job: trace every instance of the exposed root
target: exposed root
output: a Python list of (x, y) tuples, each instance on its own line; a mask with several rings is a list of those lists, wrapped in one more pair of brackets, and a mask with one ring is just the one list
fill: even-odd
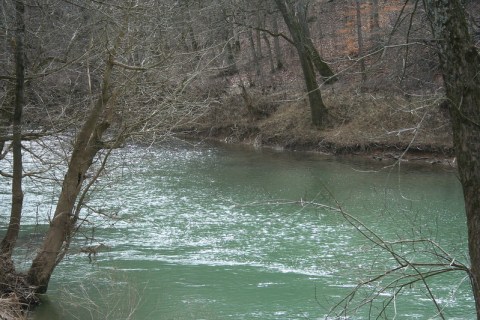
[(35, 287), (29, 286), (24, 274), (17, 273), (14, 269), (13, 264), (9, 259), (1, 259), (0, 268), (0, 320), (22, 319), (26, 319), (26, 311), (32, 307), (39, 304), (39, 299), (35, 292)]
[(25, 313), (26, 308), (24, 304), (23, 304), (15, 293), (11, 293), (3, 296), (0, 300), (0, 320), (20, 320), (27, 319), (26, 312)]

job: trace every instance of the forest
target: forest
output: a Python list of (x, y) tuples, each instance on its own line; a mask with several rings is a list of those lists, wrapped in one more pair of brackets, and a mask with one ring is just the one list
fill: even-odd
[[(97, 180), (110, 167), (109, 158), (115, 151), (129, 145), (149, 145), (173, 139), (199, 140), (208, 139), (234, 144), (273, 147), (284, 150), (306, 150), (331, 155), (345, 154), (385, 161), (424, 162), (456, 168), (463, 189), (467, 226), (469, 265), (448, 261), (442, 265), (466, 274), (470, 282), (477, 316), (480, 320), (480, 16), (480, 2), (473, 0), (267, 0), (125, 0), (44, 0), (40, 1), (4, 0), (0, 5), (0, 183), (9, 186), (8, 201), (0, 206), (0, 319), (25, 318), (25, 311), (39, 304), (39, 296), (46, 294), (55, 269), (69, 253), (70, 244), (86, 219), (85, 208)], [(24, 212), (24, 185), (26, 180), (41, 184), (45, 181), (58, 185), (53, 211), (40, 213), (49, 224), (27, 266), (17, 266), (14, 258)], [(419, 267), (392, 254), (402, 267)], [(96, 254), (99, 246), (82, 249), (90, 257)], [(28, 166), (29, 161), (36, 161), (36, 167)]]

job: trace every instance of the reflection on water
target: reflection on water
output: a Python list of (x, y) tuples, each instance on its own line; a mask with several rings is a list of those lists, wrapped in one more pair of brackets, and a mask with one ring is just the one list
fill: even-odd
[[(130, 147), (119, 151), (114, 160), (116, 165), (96, 186), (97, 191), (89, 200), (90, 208), (102, 208), (104, 213), (115, 214), (116, 219), (108, 220), (92, 211), (70, 254), (54, 273), (46, 302), (32, 316), (36, 319), (322, 319), (330, 307), (353, 288), (357, 282), (373, 272), (384, 269), (386, 257), (363, 238), (335, 212), (306, 205), (310, 201), (331, 205), (339, 204), (385, 238), (392, 240), (418, 237), (431, 237), (461, 261), (466, 261), (465, 221), (460, 186), (453, 173), (443, 169), (402, 167), (400, 171), (381, 168), (378, 163), (333, 159), (307, 153), (276, 152), (272, 150), (252, 150), (239, 147), (202, 145), (194, 147), (179, 145), (154, 148)], [(432, 281), (433, 290), (449, 318), (468, 319), (474, 315), (467, 282), (459, 285), (463, 274)], [(412, 288), (410, 296), (403, 300), (399, 296), (396, 311), (399, 318), (423, 318), (436, 314), (422, 288)], [(84, 239), (95, 236), (94, 244), (102, 243), (110, 247), (97, 255), (95, 263), (90, 265), (87, 257), (79, 253), (79, 247), (90, 243)], [(37, 224), (38, 216), (27, 214), (29, 226), (23, 231), (27, 233)], [(29, 210), (36, 210), (36, 198), (29, 202)], [(285, 199), (294, 201), (289, 204), (282, 204)]]

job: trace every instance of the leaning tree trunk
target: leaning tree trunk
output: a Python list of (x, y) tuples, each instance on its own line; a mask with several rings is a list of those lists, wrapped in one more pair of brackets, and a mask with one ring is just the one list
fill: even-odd
[(323, 127), (327, 125), (329, 120), (328, 115), (328, 111), (323, 101), (322, 97), (316, 78), (312, 62), (308, 55), (304, 52), (300, 52), (303, 48), (301, 49), (297, 48), (299, 55), (306, 86), (311, 111), (312, 121), (314, 125), (319, 127)]
[[(15, 2), (16, 20), (15, 53), (15, 69), (16, 79), (15, 94), (13, 116), (13, 138), (12, 142), (13, 160), (12, 195), (12, 201), (10, 218), (7, 232), (0, 245), (0, 266), (7, 260), (11, 260), (12, 253), (20, 230), (20, 226), (23, 202), (22, 177), (23, 173), (22, 164), (22, 147), (21, 143), (22, 135), (22, 115), (24, 102), (25, 80), (24, 40), (25, 29), (24, 16), (24, 5), (23, 1), (19, 0)], [(3, 148), (3, 144), (0, 150), (0, 154)]]
[(299, 15), (295, 13), (292, 7), (288, 6), (286, 2), (282, 0), (275, 0), (276, 5), (281, 13), (293, 39), (293, 43), (297, 51), (301, 65), (308, 95), (311, 113), (312, 121), (313, 124), (320, 127), (327, 125), (329, 120), (328, 117), (328, 111), (323, 101), (316, 77), (312, 55), (309, 54), (308, 49), (308, 35), (303, 32), (304, 30), (299, 20)]
[(312, 40), (308, 24), (307, 17), (307, 5), (304, 1), (300, 1), (297, 5), (296, 15), (296, 19), (301, 30), (301, 32), (304, 36), (305, 45), (307, 53), (313, 64), (322, 78), (324, 79), (327, 84), (333, 83), (338, 80), (333, 71), (330, 67), (321, 57)]
[(331, 84), (337, 81), (338, 79), (333, 71), (330, 67), (321, 57), (318, 51), (312, 42), (311, 38), (306, 38), (307, 42), (306, 47), (308, 53), (315, 67), (324, 80), (326, 84)]
[(465, 10), (460, 0), (425, 0), (426, 8), (437, 44), (445, 85), (447, 97), (449, 101), (455, 147), (460, 179), (463, 189), (467, 219), (469, 255), (471, 264), (470, 271), (470, 278), (476, 307), (477, 319), (480, 319), (480, 55), (469, 34)]
[(62, 259), (71, 240), (77, 218), (74, 213), (75, 204), (82, 187), (85, 175), (98, 151), (103, 148), (101, 139), (103, 134), (109, 126), (109, 119), (108, 115), (111, 111), (108, 101), (112, 98), (110, 81), (114, 63), (114, 50), (112, 50), (105, 69), (102, 86), (102, 92), (77, 136), (64, 179), (54, 215), (41, 249), (33, 261), (27, 276), (28, 283), (35, 288), (36, 293), (46, 293), (51, 275), (56, 266)]

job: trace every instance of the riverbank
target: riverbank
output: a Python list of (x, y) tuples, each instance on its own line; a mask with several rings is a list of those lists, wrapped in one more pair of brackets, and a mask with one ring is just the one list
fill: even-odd
[(27, 320), (27, 314), (25, 306), (20, 300), (15, 293), (11, 293), (11, 294), (4, 296), (0, 298), (0, 320)]
[(411, 96), (392, 95), (384, 93), (359, 93), (352, 91), (339, 93), (339, 87), (331, 86), (324, 90), (324, 99), (330, 114), (330, 125), (325, 128), (317, 128), (311, 124), (309, 107), (306, 97), (292, 92), (272, 93), (266, 94), (250, 88), (247, 97), (239, 91), (223, 98), (199, 119), (197, 119), (194, 126), (187, 129), (181, 128), (187, 135), (217, 140), (228, 143), (249, 144), (255, 147), (270, 147), (287, 150), (311, 151), (329, 155), (347, 155), (371, 158), (378, 161), (386, 161), (397, 160), (435, 164), (454, 165), (455, 161), (448, 112), (442, 105), (441, 95), (430, 95), (426, 94)]

